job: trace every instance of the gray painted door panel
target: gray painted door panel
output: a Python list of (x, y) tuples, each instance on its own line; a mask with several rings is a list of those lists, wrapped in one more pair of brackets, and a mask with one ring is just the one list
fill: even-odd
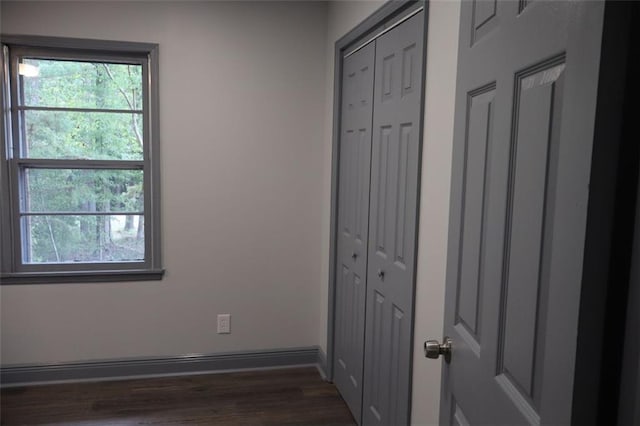
[(578, 317), (601, 36), (604, 5), (597, 1), (564, 2), (475, 0), (462, 3), (453, 157), (453, 166), (444, 334), (453, 338), (452, 362), (443, 368), (441, 424), (570, 424)]
[(369, 200), (372, 111), (375, 43), (371, 44), (345, 59), (343, 64), (342, 95), (339, 184), (338, 241), (336, 284), (336, 313), (334, 354), (335, 358), (334, 380), (339, 390), (357, 421), (360, 421), (362, 397), (362, 383), (364, 348), (365, 303), (367, 276), (367, 247), (369, 223)]
[(420, 12), (402, 24), (377, 39), (376, 45), (370, 212), (370, 222), (368, 268), (364, 374), (363, 424), (395, 425), (407, 424), (409, 420), (413, 306), (417, 200), (419, 169), (420, 108), (422, 95), (423, 28), (424, 12)]

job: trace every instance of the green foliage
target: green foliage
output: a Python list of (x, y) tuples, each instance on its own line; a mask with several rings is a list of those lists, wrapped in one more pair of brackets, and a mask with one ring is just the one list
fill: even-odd
[[(23, 62), (38, 66), (39, 77), (19, 77), (23, 95), (21, 104), (27, 107), (69, 108), (116, 110), (112, 112), (96, 111), (38, 110), (26, 109), (21, 118), (22, 133), (21, 157), (45, 159), (129, 160), (142, 160), (143, 154), (142, 77), (142, 67), (138, 65), (64, 61), (23, 58)], [(26, 169), (24, 178), (25, 192), (22, 208), (24, 212), (63, 213), (69, 214), (27, 216), (23, 217), (23, 241), (26, 245), (25, 261), (31, 263), (54, 262), (101, 262), (139, 260), (144, 259), (144, 216), (117, 214), (124, 212), (142, 212), (144, 208), (143, 193), (143, 174), (142, 170), (46, 169)], [(78, 212), (102, 214), (77, 215)]]
[(23, 62), (39, 67), (39, 77), (24, 77), (24, 105), (31, 106), (131, 110), (142, 110), (142, 67), (138, 65), (97, 63), (93, 62), (81, 62), (24, 58)]
[(139, 170), (48, 169), (28, 169), (25, 181), (28, 195), (27, 202), (27, 209), (31, 212), (72, 212), (81, 211), (85, 212), (98, 211), (125, 212), (143, 211), (143, 195), (141, 190), (143, 182), (143, 172)]
[[(33, 263), (88, 262), (115, 262), (119, 261), (144, 260), (144, 244), (142, 239), (136, 238), (137, 231), (134, 229), (126, 231), (120, 227), (118, 231), (114, 231), (114, 227), (124, 222), (126, 216), (33, 216), (24, 218)], [(135, 216), (136, 222), (140, 216)]]
[(26, 140), (24, 144), (24, 156), (32, 158), (47, 158), (105, 160), (142, 160), (142, 146), (132, 129), (132, 121), (135, 120), (138, 128), (142, 130), (142, 114), (103, 113), (95, 112), (41, 111), (26, 110), (24, 114), (24, 119), (26, 130)]

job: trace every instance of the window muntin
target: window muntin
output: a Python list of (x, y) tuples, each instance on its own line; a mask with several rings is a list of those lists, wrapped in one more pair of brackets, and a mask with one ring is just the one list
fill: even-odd
[(17, 47), (9, 45), (4, 60), (9, 63), (7, 84), (2, 93), (11, 113), (5, 115), (5, 158), (9, 180), (3, 186), (10, 194), (10, 209), (3, 211), (2, 233), (13, 237), (11, 263), (5, 253), (2, 271), (3, 277), (34, 273), (86, 272), (151, 271), (154, 280), (163, 276), (159, 266), (158, 203), (151, 194), (158, 193), (158, 170), (152, 170), (151, 149), (158, 141), (150, 137), (155, 111), (150, 111), (153, 105), (157, 106), (157, 93), (152, 93), (150, 70), (152, 49), (146, 52), (124, 52), (118, 45), (114, 52), (102, 50)]

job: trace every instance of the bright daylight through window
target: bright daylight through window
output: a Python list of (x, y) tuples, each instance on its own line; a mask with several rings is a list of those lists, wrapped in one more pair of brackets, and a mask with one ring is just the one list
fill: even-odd
[(157, 120), (157, 46), (135, 43), (101, 42), (100, 49), (92, 48), (91, 41), (76, 41), (68, 39), (18, 40), (3, 36), (3, 103), (4, 107), (2, 193), (2, 264), (3, 282), (96, 281), (120, 279), (157, 279), (161, 277), (159, 250)]

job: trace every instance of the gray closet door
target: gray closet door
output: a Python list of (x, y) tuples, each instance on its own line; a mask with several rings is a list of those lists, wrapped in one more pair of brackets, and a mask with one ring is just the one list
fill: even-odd
[(371, 185), (369, 255), (367, 291), (366, 337), (363, 424), (397, 425), (407, 424), (409, 416), (415, 254), (420, 141), (420, 116), (422, 93), (423, 28), (424, 12), (421, 12), (377, 39), (376, 52)]
[(335, 360), (334, 381), (354, 416), (359, 423), (361, 412), (366, 288), (367, 276), (367, 249), (369, 218), (369, 199), (372, 109), (375, 42), (344, 59), (343, 66), (339, 180), (338, 243), (336, 283), (336, 311), (334, 356)]
[(444, 333), (453, 339), (452, 362), (444, 364), (441, 406), (441, 424), (475, 424), (571, 424), (574, 369), (593, 136), (604, 3), (595, 1), (476, 1), (462, 2), (457, 88)]

